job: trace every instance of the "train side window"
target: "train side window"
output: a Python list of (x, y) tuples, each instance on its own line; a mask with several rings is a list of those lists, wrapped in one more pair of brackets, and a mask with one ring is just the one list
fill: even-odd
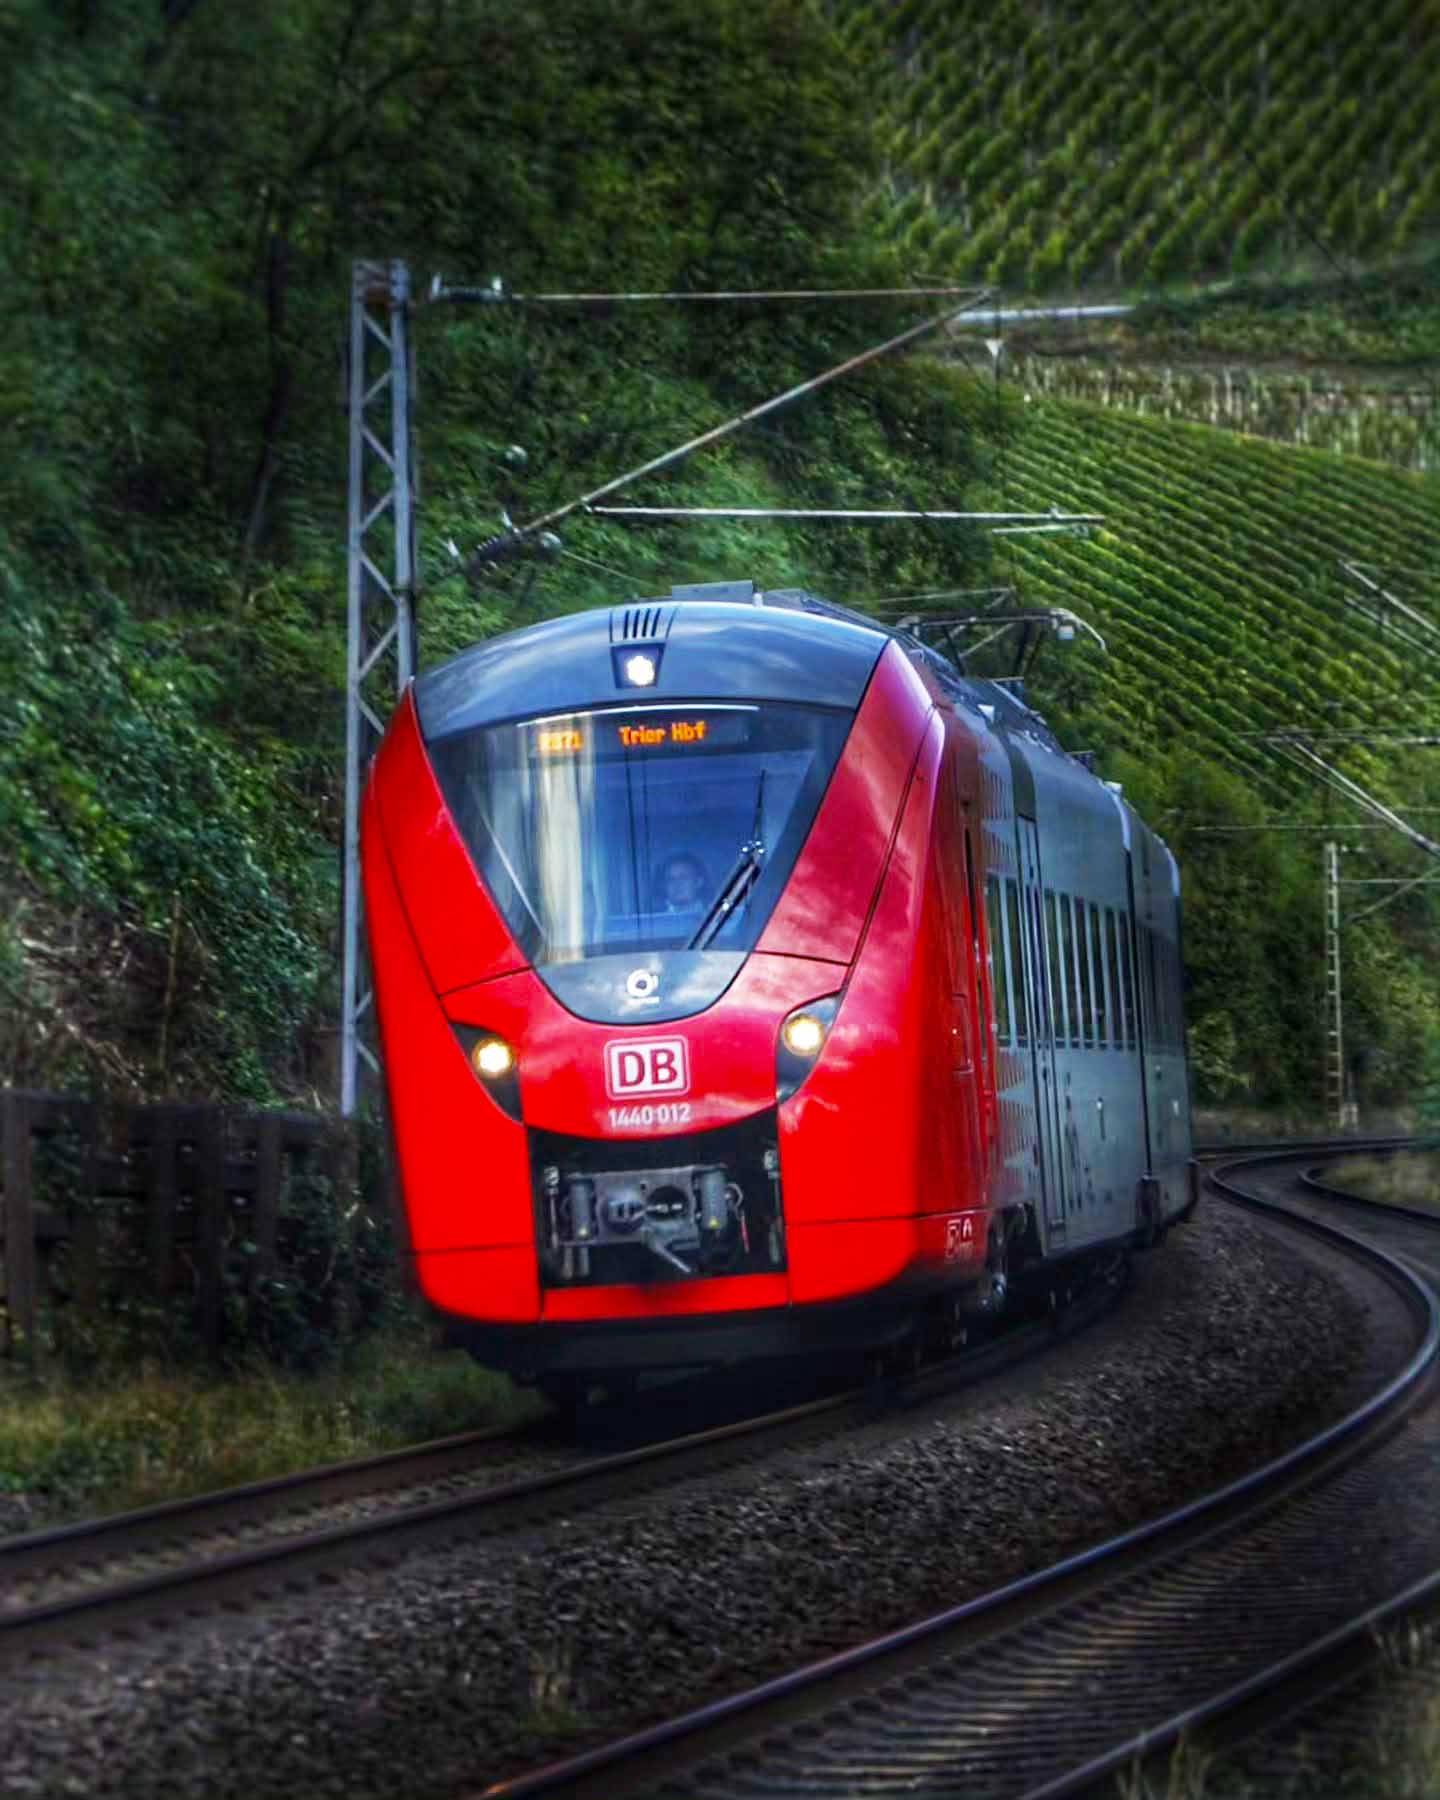
[(1125, 1043), (1125, 1026), (1122, 1008), (1122, 994), (1119, 967), (1117, 920), (1115, 910), (1107, 906), (1105, 913), (1107, 960), (1112, 1018), (1112, 1045), (1117, 1048), (1123, 1048)]
[(1090, 965), (1085, 915), (1086, 903), (1078, 898), (1075, 902), (1075, 928), (1076, 950), (1080, 988), (1080, 1014), (1084, 1043), (1088, 1047), (1094, 1043), (1094, 1015)]
[(1064, 972), (1061, 960), (1057, 905), (1057, 898), (1052, 890), (1046, 889), (1045, 897), (1052, 1011), (1052, 1029), (1056, 1044), (1064, 1044), (1068, 1035), (1068, 1019), (1065, 998)]
[(1076, 983), (1071, 905), (1069, 896), (1062, 894), (1057, 897), (1060, 923), (1062, 979), (1066, 997), (1067, 1037), (1071, 1045), (1079, 1043), (1079, 1017), (1076, 999)]
[(1037, 1043), (1044, 1044), (1054, 1042), (1054, 1025), (1050, 1015), (1050, 993), (1046, 986), (1044, 932), (1041, 891), (1036, 888), (1028, 891), (1030, 938), (1034, 960), (1033, 1018)]
[(1120, 918), (1120, 957), (1123, 988), (1126, 1043), (1131, 1050), (1136, 1049), (1138, 1044), (1132, 950), (1131, 918), (1126, 914)]
[(1097, 903), (1088, 903), (1090, 923), (1090, 941), (1096, 1016), (1096, 1041), (1099, 1046), (1106, 1047), (1109, 1041), (1109, 1018), (1104, 957), (1101, 910)]
[(1010, 1040), (1010, 1013), (1007, 978), (1004, 961), (1004, 943), (998, 877), (989, 874), (986, 878), (985, 888), (988, 936), (987, 963), (990, 990), (995, 1013), (996, 1035), (998, 1044), (1008, 1044)]
[(1023, 1046), (1029, 1044), (1029, 1025), (1020, 900), (1017, 882), (1007, 877), (1005, 881), (1006, 918), (1016, 1043)]

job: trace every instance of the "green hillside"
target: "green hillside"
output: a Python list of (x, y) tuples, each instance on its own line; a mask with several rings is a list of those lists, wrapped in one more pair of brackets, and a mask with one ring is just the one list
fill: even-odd
[[(1222, 135), (1189, 145), (1200, 109), (1163, 108), (1158, 69), (1139, 112), (1104, 71), (1147, 67), (1132, 21), (1111, 33), (1093, 8), (795, 6), (787, 0), (451, 0), (420, 15), (399, 0), (265, 0), (254, 7), (156, 9), (142, 0), (64, 12), (32, 0), (0, 10), (0, 271), (19, 303), (0, 353), (0, 1081), (326, 1101), (332, 1095), (342, 752), (344, 421), (336, 404), (351, 258), (403, 254), (421, 281), (503, 277), (513, 290), (881, 285), (962, 267), (939, 243), (956, 222), (924, 195), (899, 239), (899, 143), (933, 100), (929, 133), (962, 107), (1022, 108), (1037, 181), (1056, 118), (1086, 174), (1042, 202), (1032, 193), (1013, 241), (1044, 246), (1068, 216), (1105, 280), (1122, 245), (1206, 170), (1211, 195), (1244, 186), (1249, 167)], [(495, 530), (502, 504), (523, 521), (925, 316), (926, 305), (569, 313), (562, 309), (424, 310), (418, 318), (425, 658), (552, 610), (749, 573), (879, 607), (904, 595), (1015, 584), (1024, 602), (1070, 604), (1108, 639), (1109, 655), (1047, 647), (1032, 692), (1069, 740), (1099, 753), (1181, 849), (1190, 904), (1189, 996), (1203, 1095), (1306, 1102), (1319, 1069), (1318, 839), (1198, 828), (1321, 816), (1317, 793), (1248, 735), (1318, 716), (1346, 728), (1434, 720), (1437, 683), (1341, 607), (1337, 558), (1393, 563), (1436, 618), (1440, 493), (1428, 478), (1357, 459), (1000, 386), (927, 354), (876, 367), (621, 496), (708, 504), (1054, 506), (1100, 511), (1106, 525), (1090, 540), (987, 537), (970, 527), (627, 526), (575, 518), (561, 556), (513, 566), (473, 592), (452, 570), (444, 539), (471, 544)], [(1440, 997), (1430, 948), (1440, 918), (1418, 889), (1347, 939), (1347, 1009), (1371, 1056), (1368, 1093), (1403, 1098), (1428, 1038), (1440, 1037)], [(1260, 39), (1245, 13), (1164, 10), (1279, 108), (1247, 143), (1309, 114), (1290, 64), (1321, 41), (1296, 9), (1293, 32)], [(1331, 291), (1313, 329), (1345, 335), (1346, 356), (1434, 356), (1433, 284), (1377, 275), (1363, 322)], [(1384, 168), (1388, 235), (1371, 252), (1424, 249), (1410, 226), (1429, 114), (1357, 162), (1348, 136), (1311, 185)], [(1382, 66), (1409, 95), (1414, 6), (1380, 32), (1335, 37), (1334, 70), (1355, 118)], [(1171, 355), (1165, 334), (1247, 330), (1243, 304), (1192, 299), (1125, 328)], [(1421, 755), (1347, 751), (1347, 767), (1407, 806), (1436, 789)], [(1104, 198), (1083, 156), (1114, 157), (1135, 199)], [(1367, 869), (1413, 873), (1416, 858), (1376, 837)], [(945, 61), (926, 72), (937, 19), (953, 25)], [(507, 474), (501, 452), (524, 445), (524, 475)]]
[(871, 61), (885, 115), (885, 170), (870, 199), (875, 216), (914, 269), (950, 271), (1028, 290), (1220, 277), (1304, 258), (1324, 266), (1315, 235), (1336, 258), (1378, 259), (1411, 254), (1440, 228), (1440, 61), (1434, 54), (1438, 20), (1429, 0), (1380, 0), (1368, 7), (1337, 0), (1153, 0), (1066, 4), (1061, 0), (852, 0), (836, 9), (844, 37)]
[[(1331, 819), (1334, 835), (1360, 850), (1345, 873), (1368, 880), (1419, 873), (1424, 862), (1392, 832), (1354, 831), (1365, 816), (1259, 742), (1260, 734), (1304, 725), (1319, 732), (1433, 732), (1440, 717), (1440, 657), (1418, 657), (1342, 601), (1359, 590), (1341, 574), (1340, 559), (1396, 569), (1389, 583), (1440, 624), (1440, 511), (1435, 483), (1363, 461), (1074, 402), (1032, 401), (1000, 464), (1005, 480), (987, 498), (1011, 506), (1103, 512), (1107, 527), (1093, 540), (1021, 537), (1008, 540), (994, 575), (1014, 581), (1027, 602), (1069, 605), (1103, 634), (1105, 656), (1083, 639), (1043, 663), (1033, 693), (1071, 745), (1097, 748), (1102, 772), (1119, 778), (1178, 851), (1186, 879), (1190, 1015), (1202, 1097), (1237, 1096), (1256, 1085), (1302, 1093), (1315, 1083), (1323, 1008), (1322, 847), (1326, 832), (1294, 828)], [(1410, 1092), (1434, 1019), (1439, 906), (1420, 888), (1344, 934), (1351, 1047), (1363, 1046), (1366, 1096)], [(1373, 743), (1321, 745), (1322, 754), (1440, 838), (1440, 774), (1434, 751)], [(1346, 894), (1347, 915), (1390, 891), (1366, 887)], [(1283, 832), (1255, 830), (1265, 819), (1287, 823)]]
[[(1140, 753), (1159, 744), (1203, 744), (1218, 764), (1280, 800), (1296, 788), (1255, 734), (1323, 720), (1331, 730), (1355, 730), (1386, 721), (1420, 730), (1440, 707), (1440, 659), (1428, 668), (1342, 604), (1341, 561), (1440, 571), (1440, 514), (1433, 485), (1357, 459), (1295, 449), (1077, 402), (1030, 403), (1003, 460), (1003, 498), (1009, 506), (1103, 513), (1107, 526), (1094, 542), (1016, 537), (1004, 550), (1030, 599), (1073, 606), (1100, 627), (1110, 648), (1078, 722), (1102, 745)], [(1355, 770), (1383, 784), (1386, 766), (1374, 759)]]

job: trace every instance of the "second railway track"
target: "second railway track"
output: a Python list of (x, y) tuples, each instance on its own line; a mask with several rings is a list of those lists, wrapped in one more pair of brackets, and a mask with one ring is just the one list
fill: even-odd
[(1386, 1500), (1440, 1438), (1433, 1397), (1440, 1317), (1433, 1288), (1408, 1265), (1311, 1216), (1303, 1228), (1333, 1240), (1348, 1236), (1351, 1254), (1370, 1260), (1412, 1312), (1414, 1342), (1401, 1370), (1363, 1408), (1246, 1478), (1153, 1523), (950, 1611), (621, 1741), (483, 1791), (495, 1800), (547, 1795), (676, 1794), (705, 1797), (910, 1795), (1039, 1800), (1083, 1792), (1142, 1754), (1288, 1678), (1339, 1634), (1363, 1632), (1375, 1612), (1377, 1590), (1403, 1588), (1403, 1556), (1384, 1557)]

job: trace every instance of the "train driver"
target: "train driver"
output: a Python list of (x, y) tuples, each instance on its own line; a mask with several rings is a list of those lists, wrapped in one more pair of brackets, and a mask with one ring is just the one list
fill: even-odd
[(666, 859), (661, 868), (659, 887), (660, 910), (667, 915), (697, 915), (702, 911), (706, 880), (704, 867), (697, 857), (689, 853), (678, 853)]

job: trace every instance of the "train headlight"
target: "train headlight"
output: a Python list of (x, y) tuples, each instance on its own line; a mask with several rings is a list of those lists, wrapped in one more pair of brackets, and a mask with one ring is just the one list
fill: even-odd
[(627, 658), (622, 666), (627, 683), (634, 686), (647, 687), (654, 684), (657, 672), (654, 658), (648, 654), (638, 653)]
[(504, 1040), (496, 1036), (484, 1036), (477, 1041), (470, 1053), (472, 1065), (480, 1076), (488, 1080), (499, 1079), (511, 1074), (515, 1070), (516, 1060), (514, 1049)]
[(517, 1053), (514, 1046), (498, 1033), (473, 1026), (453, 1024), (452, 1028), (471, 1069), (491, 1099), (509, 1116), (518, 1121), (522, 1119)]
[(826, 1027), (820, 1018), (813, 1013), (802, 1011), (788, 1016), (782, 1028), (782, 1039), (786, 1048), (799, 1057), (812, 1058), (817, 1055), (825, 1040)]
[(777, 1048), (776, 1088), (778, 1101), (783, 1101), (796, 1091), (811, 1071), (824, 1045), (838, 1008), (840, 995), (836, 994), (807, 1003), (791, 1012), (782, 1022)]

